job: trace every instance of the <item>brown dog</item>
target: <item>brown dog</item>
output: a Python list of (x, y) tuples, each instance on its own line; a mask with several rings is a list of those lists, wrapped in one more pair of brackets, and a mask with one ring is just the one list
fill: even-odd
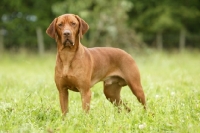
[[(65, 14), (54, 19), (46, 31), (48, 35), (56, 40), (57, 44), (57, 54), (55, 72), (55, 80), (59, 93), (60, 103), (63, 115), (68, 112), (68, 90), (80, 92), (82, 101), (82, 108), (87, 112), (90, 108), (91, 92), (90, 88), (99, 81), (103, 81), (104, 85), (104, 93), (106, 97), (109, 101), (117, 106), (122, 104), (120, 97), (120, 92), (122, 87), (128, 85), (133, 93), (141, 103), (145, 106), (145, 97), (140, 81), (140, 76), (138, 68), (135, 62), (130, 55), (122, 50), (115, 48), (104, 47), (100, 48), (86, 48), (81, 44), (80, 39), (86, 32), (89, 28), (88, 24), (82, 19), (79, 16), (71, 14)], [(130, 111), (128, 107), (124, 104), (123, 104), (128, 111)]]

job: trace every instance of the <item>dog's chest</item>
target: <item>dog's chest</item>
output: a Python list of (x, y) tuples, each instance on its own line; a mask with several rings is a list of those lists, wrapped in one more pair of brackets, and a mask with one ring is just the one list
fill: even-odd
[(59, 86), (63, 86), (61, 87), (66, 88), (73, 91), (78, 91), (77, 87), (78, 89), (79, 87), (78, 86), (77, 77), (75, 77), (71, 75), (67, 75), (63, 76), (58, 79), (61, 79), (55, 82), (59, 82), (57, 83), (61, 85)]
[(60, 80), (56, 80), (57, 84), (59, 84), (64, 87), (73, 91), (78, 91), (78, 89), (77, 89), (79, 85), (78, 81), (80, 81), (79, 78), (74, 71), (75, 70), (70, 67), (71, 66), (67, 66), (59, 67), (61, 66), (56, 66), (55, 71), (55, 78), (59, 79)]

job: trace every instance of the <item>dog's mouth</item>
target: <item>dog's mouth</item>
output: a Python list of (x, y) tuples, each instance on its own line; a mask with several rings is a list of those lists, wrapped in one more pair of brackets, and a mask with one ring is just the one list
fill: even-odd
[(75, 43), (71, 40), (67, 38), (64, 42), (63, 45), (66, 46), (73, 46), (74, 44)]

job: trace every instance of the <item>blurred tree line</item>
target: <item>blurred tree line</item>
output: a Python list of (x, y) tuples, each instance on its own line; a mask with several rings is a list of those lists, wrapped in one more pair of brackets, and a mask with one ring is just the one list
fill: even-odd
[(161, 50), (163, 49), (178, 48), (182, 51), (185, 47), (200, 48), (200, 0), (164, 0), (160, 1), (154, 0), (82, 0), (37, 0), (39, 1), (31, 0), (1, 0), (0, 3), (0, 50), (2, 51), (6, 49), (11, 50), (18, 50), (22, 48), (38, 51), (42, 54), (44, 51), (55, 47), (55, 42), (45, 34), (46, 29), (54, 18), (55, 17), (65, 13), (71, 13), (79, 15), (82, 18), (89, 24), (90, 29), (84, 37), (83, 42), (87, 47), (100, 46), (109, 46), (127, 48), (143, 48), (144, 46), (155, 47)]

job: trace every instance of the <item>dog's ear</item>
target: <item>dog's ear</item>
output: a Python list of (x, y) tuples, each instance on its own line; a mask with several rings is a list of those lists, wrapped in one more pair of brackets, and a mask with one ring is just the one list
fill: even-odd
[(75, 16), (79, 22), (79, 35), (81, 39), (85, 33), (86, 33), (89, 28), (89, 25), (82, 19), (77, 15), (75, 15)]
[(55, 18), (49, 26), (46, 31), (47, 34), (51, 37), (55, 39), (56, 35), (55, 25), (57, 21), (57, 18)]

